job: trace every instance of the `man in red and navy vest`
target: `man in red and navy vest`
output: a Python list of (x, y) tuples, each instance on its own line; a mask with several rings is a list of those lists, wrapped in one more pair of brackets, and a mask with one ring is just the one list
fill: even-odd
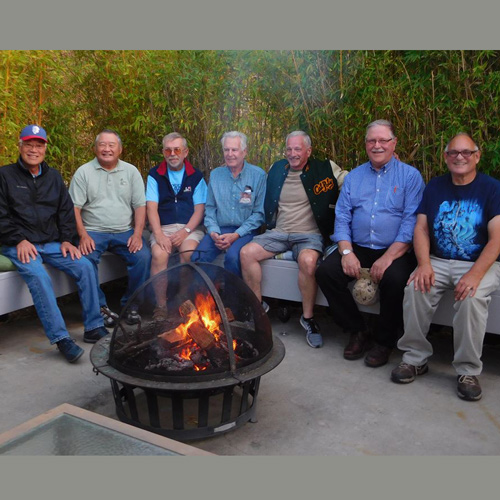
[[(198, 245), (205, 233), (202, 225), (207, 194), (207, 186), (202, 173), (191, 165), (187, 158), (189, 152), (186, 139), (178, 133), (174, 132), (165, 136), (162, 141), (164, 161), (150, 170), (147, 180), (146, 196), (147, 214), (151, 229), (151, 250), (152, 256), (151, 277), (167, 268), (170, 255), (177, 250), (180, 254), (180, 260), (184, 263), (189, 262), (193, 251)], [(156, 291), (157, 306), (153, 318), (158, 320), (166, 318), (166, 291)]]

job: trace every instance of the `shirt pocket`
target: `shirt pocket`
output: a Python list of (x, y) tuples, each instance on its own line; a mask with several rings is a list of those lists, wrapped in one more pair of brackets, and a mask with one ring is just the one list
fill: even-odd
[(388, 210), (393, 213), (403, 213), (404, 209), (405, 194), (403, 189), (396, 186), (388, 191), (386, 198), (386, 205)]

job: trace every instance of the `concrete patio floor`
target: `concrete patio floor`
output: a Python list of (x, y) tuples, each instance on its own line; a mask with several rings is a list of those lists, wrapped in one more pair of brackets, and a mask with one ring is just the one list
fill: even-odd
[[(316, 317), (324, 335), (324, 347), (314, 350), (306, 344), (304, 332), (299, 323), (300, 310), (296, 306), (288, 323), (281, 323), (273, 307), (270, 312), (273, 333), (281, 339), (286, 349), (285, 359), (277, 368), (262, 377), (257, 406), (258, 423), (248, 423), (239, 429), (217, 437), (188, 442), (194, 446), (219, 455), (316, 456), (409, 455), (500, 455), (500, 344), (495, 343), (496, 337), (486, 343), (483, 352), (484, 369), (480, 380), (483, 390), (483, 400), (473, 403), (460, 400), (456, 395), (456, 378), (451, 363), (453, 350), (450, 329), (443, 329), (431, 334), (435, 353), (431, 360), (429, 373), (409, 385), (397, 385), (390, 381), (390, 371), (400, 361), (401, 353), (395, 350), (388, 365), (375, 369), (365, 367), (363, 360), (345, 361), (341, 352), (348, 337), (333, 323), (325, 308), (317, 307)], [(67, 364), (54, 345), (50, 347), (33, 308), (11, 314), (7, 322), (0, 323), (0, 377), (1, 381), (0, 432), (5, 431), (65, 402), (116, 419), (110, 384), (107, 378), (93, 373), (88, 354), (93, 346), (82, 342), (83, 332), (78, 298), (73, 296), (60, 302), (70, 333), (87, 352), (75, 365)], [(119, 296), (114, 290), (110, 306), (116, 305)]]

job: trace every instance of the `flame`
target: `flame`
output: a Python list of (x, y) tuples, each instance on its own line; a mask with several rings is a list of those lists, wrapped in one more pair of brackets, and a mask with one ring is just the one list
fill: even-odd
[(205, 295), (199, 294), (195, 297), (195, 305), (198, 311), (204, 326), (215, 336), (217, 341), (219, 340), (218, 336), (220, 335), (220, 325), (222, 321), (221, 317), (217, 310), (215, 302), (210, 294)]
[[(191, 325), (195, 322), (201, 320), (207, 330), (213, 335), (216, 342), (220, 342), (223, 333), (221, 330), (222, 319), (217, 309), (217, 305), (209, 292), (205, 295), (200, 293), (195, 296), (194, 303), (196, 310), (191, 312), (185, 322), (177, 326), (175, 330), (178, 335), (182, 336), (185, 341), (182, 348), (177, 353), (178, 357), (185, 360), (192, 360), (191, 357), (195, 351), (199, 348), (191, 338), (188, 332)], [(198, 372), (205, 371), (208, 367), (194, 363), (193, 369)], [(233, 340), (232, 345), (234, 351), (237, 345), (236, 340)]]

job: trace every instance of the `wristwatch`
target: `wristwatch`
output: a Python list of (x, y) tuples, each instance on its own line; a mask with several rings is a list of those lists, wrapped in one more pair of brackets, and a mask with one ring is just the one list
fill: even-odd
[(186, 226), (182, 229), (186, 230), (186, 231), (189, 235), (192, 231), (191, 229)]
[(348, 249), (344, 249), (342, 252), (343, 257), (344, 256), (349, 254), (352, 253), (352, 250)]

